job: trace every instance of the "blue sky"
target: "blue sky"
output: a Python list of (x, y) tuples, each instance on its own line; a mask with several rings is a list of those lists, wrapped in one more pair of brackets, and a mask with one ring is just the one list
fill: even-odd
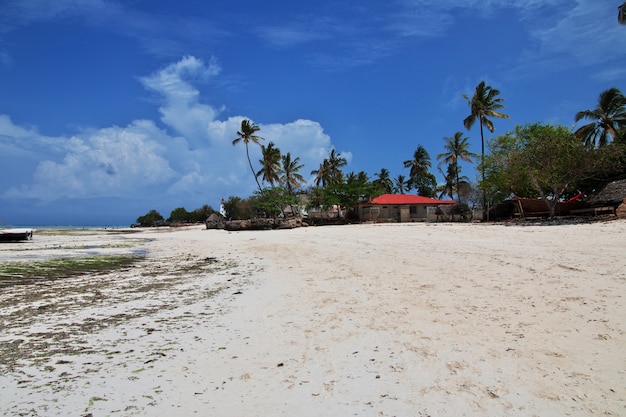
[[(436, 155), (443, 152), (443, 138), (461, 130), (469, 139), (475, 152), (481, 151), (478, 127), (466, 132), (461, 122), (470, 111), (461, 94), (471, 95), (481, 79), (500, 91), (511, 120), (495, 120), (496, 135), (512, 130), (515, 125), (541, 121), (574, 126), (575, 112), (595, 107), (599, 93), (613, 86), (626, 91), (626, 27), (617, 24), (617, 0), (391, 0), (387, 1), (341, 0), (306, 2), (283, 1), (139, 0), (0, 0), (0, 224), (127, 225), (154, 208), (166, 217), (177, 206), (192, 210), (207, 204), (217, 209), (221, 198), (250, 195), (256, 186), (245, 157), (245, 147), (231, 145), (243, 117), (261, 126), (260, 135), (303, 161), (306, 177), (334, 149), (350, 161), (345, 171), (366, 171), (371, 178), (384, 167), (395, 177), (409, 173), (402, 165), (421, 144), (430, 152), (438, 179)], [(250, 155), (257, 168), (261, 150), (253, 146)], [(473, 180), (475, 176), (472, 166), (463, 166), (463, 173)]]

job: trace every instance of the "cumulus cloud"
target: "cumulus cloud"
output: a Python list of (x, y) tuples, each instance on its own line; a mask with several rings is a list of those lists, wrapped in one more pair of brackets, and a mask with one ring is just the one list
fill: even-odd
[[(160, 121), (136, 120), (126, 126), (113, 126), (87, 130), (71, 136), (46, 137), (33, 128), (15, 125), (7, 115), (0, 115), (0, 147), (14, 150), (39, 150), (41, 156), (29, 177), (21, 177), (22, 184), (0, 180), (0, 192), (6, 198), (34, 197), (41, 200), (105, 198), (140, 198), (143, 194), (153, 199), (158, 196), (176, 206), (186, 206), (192, 209), (234, 195), (245, 197), (251, 194), (256, 185), (252, 177), (243, 145), (233, 146), (232, 141), (246, 116), (240, 115), (219, 119), (222, 110), (205, 103), (195, 83), (206, 82), (220, 73), (220, 66), (214, 61), (206, 63), (190, 55), (140, 79), (145, 88), (156, 94), (161, 115)], [(266, 139), (263, 143), (274, 142), (283, 153), (290, 152), (294, 158), (299, 157), (305, 166), (302, 172), (305, 176), (319, 164), (333, 146), (330, 138), (319, 123), (309, 120), (296, 120), (289, 123), (260, 124), (260, 135)], [(259, 146), (250, 146), (250, 153), (253, 164), (259, 170), (260, 150)], [(344, 156), (351, 157), (347, 151)]]
[(11, 119), (8, 115), (0, 114), (0, 137), (18, 139), (27, 138), (39, 135), (36, 129), (30, 128), (21, 127), (14, 124)]
[(4, 193), (4, 197), (13, 198), (28, 196), (44, 200), (53, 200), (63, 198), (78, 198), (122, 196), (147, 186), (156, 185), (167, 181), (175, 175), (165, 157), (165, 148), (157, 142), (165, 134), (150, 121), (136, 121), (126, 127), (109, 127), (67, 138), (61, 137), (44, 140), (40, 136), (32, 139), (41, 146), (50, 145), (55, 143), (68, 151), (59, 160), (43, 159), (34, 170), (31, 184), (10, 188)]
[(206, 131), (208, 124), (213, 121), (219, 112), (211, 106), (199, 103), (199, 91), (190, 82), (195, 81), (205, 82), (209, 77), (219, 74), (221, 68), (214, 60), (208, 64), (194, 57), (187, 56), (175, 63), (171, 64), (147, 77), (141, 78), (141, 82), (148, 89), (159, 94), (164, 103), (159, 109), (162, 116), (162, 122), (184, 136), (194, 145), (199, 145), (207, 141)]

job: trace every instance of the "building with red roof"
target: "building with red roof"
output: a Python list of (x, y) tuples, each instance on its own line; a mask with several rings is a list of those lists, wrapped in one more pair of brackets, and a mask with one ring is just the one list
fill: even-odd
[(436, 219), (436, 208), (442, 205), (451, 205), (455, 204), (455, 200), (440, 200), (427, 197), (410, 194), (384, 194), (375, 198), (360, 203), (355, 207), (355, 211), (358, 217), (361, 221), (400, 222), (420, 222)]

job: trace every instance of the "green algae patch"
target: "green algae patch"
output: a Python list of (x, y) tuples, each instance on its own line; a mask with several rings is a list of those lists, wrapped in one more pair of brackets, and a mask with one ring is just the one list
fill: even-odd
[(29, 284), (78, 276), (86, 274), (94, 274), (108, 272), (129, 267), (142, 258), (135, 255), (100, 255), (96, 256), (57, 258), (29, 261), (6, 261), (0, 262), (0, 287), (4, 286), (22, 284)]

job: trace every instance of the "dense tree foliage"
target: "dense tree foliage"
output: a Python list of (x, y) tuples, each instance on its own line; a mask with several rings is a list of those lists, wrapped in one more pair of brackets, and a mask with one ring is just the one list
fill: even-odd
[(167, 220), (168, 223), (186, 223), (190, 222), (191, 214), (184, 207), (180, 207), (171, 211), (169, 218)]
[(256, 211), (255, 207), (256, 197), (250, 197), (246, 199), (242, 199), (241, 197), (234, 196), (230, 196), (223, 204), (225, 212), (225, 217), (230, 220), (237, 220), (248, 219), (256, 217)]
[(203, 205), (203, 206), (194, 210), (190, 214), (190, 222), (204, 222), (212, 214), (221, 214), (209, 205)]
[(298, 204), (298, 198), (291, 193), (287, 188), (279, 187), (272, 187), (270, 188), (265, 188), (260, 191), (255, 193), (256, 197), (254, 205), (257, 212), (265, 217), (272, 217), (276, 218), (280, 215), (285, 217), (285, 209), (290, 206), (292, 212), (298, 210), (294, 207)]
[(176, 208), (171, 211), (169, 218), (166, 221), (159, 212), (155, 210), (151, 210), (146, 214), (137, 218), (136, 223), (143, 227), (161, 226), (173, 223), (202, 223), (213, 213), (219, 213), (210, 206), (209, 205), (205, 205), (190, 212), (189, 212), (183, 207)]
[(608, 172), (618, 172), (623, 170), (622, 162), (625, 148), (620, 144), (589, 150), (580, 139), (567, 127), (537, 123), (516, 127), (514, 132), (493, 139), (489, 145), (492, 154), (486, 158), (484, 168), (486, 176), (481, 187), (488, 192), (494, 202), (502, 201), (513, 194), (522, 197), (540, 198), (545, 202), (552, 218), (557, 204), (566, 193), (578, 192), (584, 181), (604, 176)]
[(176, 208), (172, 210), (168, 219), (167, 218), (167, 223), (201, 223), (205, 221), (212, 214), (217, 212), (208, 205), (205, 205), (202, 207), (189, 212), (183, 207)]
[(165, 222), (163, 216), (156, 210), (150, 210), (146, 215), (141, 216), (136, 219), (136, 223), (143, 227), (149, 227), (163, 225)]

